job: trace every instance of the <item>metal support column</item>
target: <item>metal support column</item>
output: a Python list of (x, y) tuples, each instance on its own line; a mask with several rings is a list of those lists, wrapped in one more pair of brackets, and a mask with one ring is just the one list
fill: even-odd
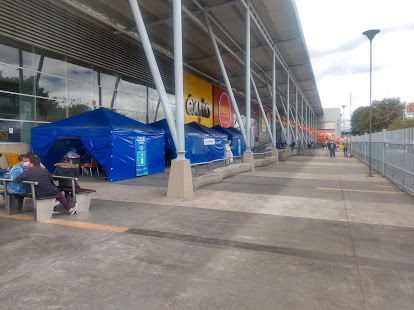
[[(145, 26), (137, 0), (129, 0), (129, 2), (137, 28), (146, 56), (160, 99), (162, 104), (167, 121), (171, 134), (174, 143), (177, 147), (179, 145), (177, 136), (177, 132), (175, 124), (174, 116), (171, 109), (165, 89), (155, 58), (152, 48)], [(184, 103), (177, 102), (177, 106)]]
[[(279, 96), (281, 101), (282, 107), (285, 113), (285, 115), (287, 115), (287, 111), (283, 102), (283, 99), (281, 95), (280, 94), (279, 92)], [(293, 136), (293, 130), (292, 128), (287, 126), (287, 131), (290, 131)], [(287, 141), (287, 136), (285, 130), (284, 132), (286, 141)], [(282, 127), (283, 129), (283, 126)]]
[(231, 103), (236, 115), (237, 122), (239, 123), (241, 132), (244, 140), (247, 146), (247, 140), (246, 131), (243, 125), (238, 107), (230, 83), (225, 67), (218, 48), (216, 40), (214, 36), (209, 18), (206, 12), (204, 16), (209, 35), (215, 52), (220, 69), (227, 91), (229, 94)]
[(298, 137), (298, 116), (297, 112), (298, 108), (298, 90), (296, 86), (295, 91), (295, 145), (298, 145), (299, 140)]
[(175, 86), (176, 110), (176, 123), (178, 143), (176, 146), (177, 160), (185, 160), (185, 144), (184, 121), (184, 110), (183, 87), (183, 67), (182, 44), (182, 28), (181, 5), (181, 0), (173, 0), (173, 20), (174, 28), (173, 26), (174, 38), (174, 64)]
[(114, 107), (117, 96), (118, 89), (121, 78), (121, 77), (122, 76), (118, 75), (115, 83), (115, 87), (113, 93), (111, 101), (111, 108), (115, 108)]
[(305, 144), (308, 144), (309, 136), (309, 131), (308, 133), (309, 128), (308, 119), (308, 107), (306, 102), (305, 109), (305, 128), (306, 126), (305, 135)]
[(275, 147), (275, 142), (272, 133), (271, 128), (267, 119), (262, 103), (256, 86), (254, 80), (252, 76), (251, 77), (251, 81), (253, 88), (255, 92), (255, 95), (259, 105), (261, 113), (265, 123), (269, 136), (272, 142), (272, 146)]
[(272, 132), (274, 141), (274, 147), (276, 147), (276, 110), (277, 112), (276, 103), (276, 56), (274, 51), (272, 55), (273, 56), (272, 63)]
[(247, 135), (246, 150), (251, 151), (252, 146), (251, 139), (252, 139), (251, 134), (251, 87), (250, 83), (251, 79), (250, 50), (250, 1), (248, 0), (247, 3), (247, 7), (245, 11), (246, 16), (245, 27), (245, 72), (246, 76), (245, 80), (246, 84), (245, 88), (246, 104), (246, 125)]
[[(276, 104), (276, 99), (277, 95), (276, 88), (276, 78), (273, 80), (275, 81), (274, 83), (275, 87), (271, 89), (271, 88), (267, 82), (267, 79), (266, 82), (267, 88), (270, 96), (272, 99), (275, 98), (275, 108), (276, 116), (279, 122), (281, 129), (283, 137), (286, 139), (286, 132), (283, 126), (283, 124), (278, 110)], [(281, 99), (281, 103), (284, 109), (283, 101), (279, 92), (279, 95)], [(277, 137), (275, 136), (274, 136), (275, 138)], [(275, 89), (274, 91), (272, 90)]]
[(304, 138), (303, 125), (304, 127), (303, 116), (304, 116), (303, 113), (303, 94), (301, 97), (301, 130), (302, 136), (301, 134), (302, 139), (301, 141), (302, 143), (301, 142), (302, 146), (305, 142), (304, 143)]
[[(290, 127), (291, 129), (290, 122), (290, 100), (289, 96), (290, 90), (289, 85), (290, 77), (288, 72), (287, 77), (287, 91), (286, 98), (287, 96), (286, 102), (287, 108), (286, 106), (287, 111), (286, 114), (287, 112), (286, 118), (287, 116), (287, 125), (289, 129)], [(290, 131), (288, 128), (287, 132), (287, 141), (286, 141), (288, 146), (290, 146), (291, 142), (290, 135)]]

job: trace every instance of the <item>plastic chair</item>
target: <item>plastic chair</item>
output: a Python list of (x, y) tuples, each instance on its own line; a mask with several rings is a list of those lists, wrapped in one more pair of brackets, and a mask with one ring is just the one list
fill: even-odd
[(15, 166), (18, 162), (18, 153), (16, 152), (6, 152), (8, 151), (2, 153), (5, 154), (9, 164), (9, 166)]
[(82, 176), (84, 172), (84, 168), (89, 168), (89, 170), (91, 177), (93, 172), (92, 168), (96, 168), (96, 171), (99, 177), (99, 170), (98, 166), (99, 166), (98, 162), (93, 158), (91, 159), (91, 163), (86, 163), (82, 165)]

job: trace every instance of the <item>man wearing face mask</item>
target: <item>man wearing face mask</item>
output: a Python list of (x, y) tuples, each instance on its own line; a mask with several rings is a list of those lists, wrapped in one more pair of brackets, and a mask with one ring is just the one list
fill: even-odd
[[(6, 175), (5, 178), (11, 179), (13, 181), (22, 173), (25, 171), (26, 167), (30, 166), (29, 165), (29, 159), (27, 155), (23, 154), (18, 156), (18, 161), (19, 161), (11, 170), (10, 175)], [(17, 182), (10, 182), (9, 185), (8, 193), (12, 194), (16, 194), (23, 195), (29, 192), (30, 192), (29, 186), (26, 184), (21, 183)]]

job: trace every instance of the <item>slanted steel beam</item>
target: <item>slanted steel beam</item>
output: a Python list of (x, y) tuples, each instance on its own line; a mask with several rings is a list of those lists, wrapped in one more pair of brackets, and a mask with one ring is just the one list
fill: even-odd
[(227, 91), (229, 94), (232, 105), (236, 115), (236, 118), (240, 126), (240, 130), (242, 134), (244, 140), (247, 146), (247, 138), (245, 129), (243, 128), (243, 124), (239, 110), (234, 96), (233, 90), (229, 81), (225, 67), (219, 51), (215, 36), (213, 32), (209, 18), (206, 12), (204, 16), (207, 27), (207, 30), (215, 52), (220, 69), (223, 78), (226, 86)]
[(137, 0), (129, 0), (129, 2), (134, 19), (136, 23), (139, 34), (153, 78), (161, 101), (174, 144), (177, 146), (178, 144), (177, 132), (175, 124), (175, 120), (169, 103), (167, 95), (161, 76), (159, 69), (156, 62), (154, 54), (143, 20)]

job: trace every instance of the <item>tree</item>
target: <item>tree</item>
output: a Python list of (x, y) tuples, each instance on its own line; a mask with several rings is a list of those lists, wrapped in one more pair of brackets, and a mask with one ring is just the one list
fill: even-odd
[(351, 118), (352, 134), (357, 135), (363, 134), (367, 131), (363, 132), (366, 125), (366, 121), (368, 121), (368, 129), (369, 127), (369, 107), (358, 107), (352, 114)]
[[(372, 106), (372, 132), (376, 132), (388, 128), (393, 121), (402, 119), (405, 103), (401, 103), (400, 98), (385, 98), (380, 101), (373, 101)], [(360, 107), (354, 111), (351, 120), (353, 130), (352, 131), (353, 134), (363, 134), (369, 132), (369, 126), (370, 120), (369, 111), (369, 107)]]
[(401, 129), (414, 127), (414, 119), (407, 119), (403, 120), (399, 119), (394, 119), (396, 120), (392, 121), (388, 128), (388, 130), (396, 130)]

